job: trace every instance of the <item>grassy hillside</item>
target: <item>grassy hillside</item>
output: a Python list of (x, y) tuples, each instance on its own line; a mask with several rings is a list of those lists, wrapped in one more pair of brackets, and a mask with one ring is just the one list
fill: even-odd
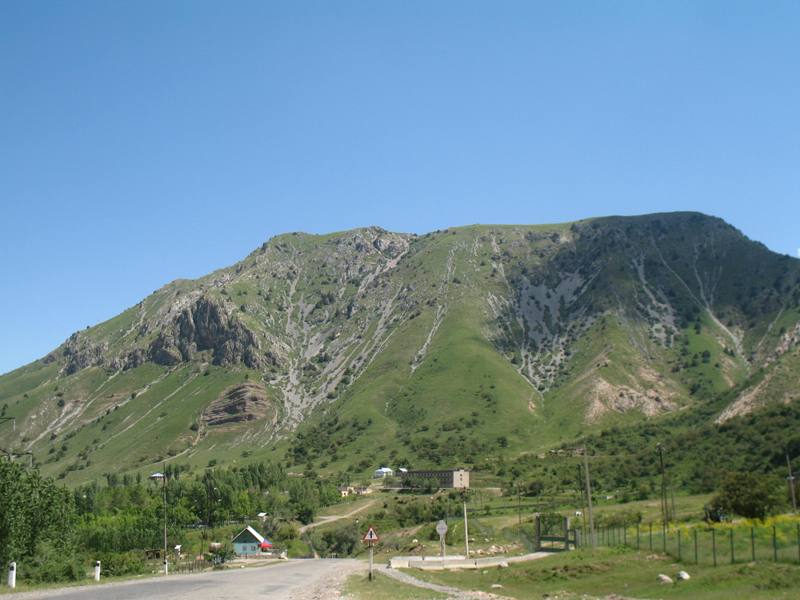
[(163, 460), (195, 467), (278, 457), (290, 468), (365, 474), (377, 466), (467, 465), (495, 473), (520, 458), (603, 431), (626, 430), (634, 441), (643, 427), (664, 427), (684, 434), (795, 400), (800, 332), (800, 261), (774, 254), (718, 219), (692, 212), (632, 217), (611, 217), (554, 225), (468, 226), (416, 236), (369, 228), (318, 236), (296, 233), (274, 237), (237, 264), (197, 280), (170, 283), (111, 320), (77, 333), (43, 359), (0, 377), (0, 414), (16, 417), (16, 430), (0, 424), (0, 447), (16, 452), (31, 451), (44, 472), (78, 483), (109, 472), (146, 471)]

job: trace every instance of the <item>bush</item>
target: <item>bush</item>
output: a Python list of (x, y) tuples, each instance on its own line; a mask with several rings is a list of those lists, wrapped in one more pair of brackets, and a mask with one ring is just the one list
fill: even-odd
[(312, 553), (308, 545), (300, 540), (291, 540), (286, 546), (286, 550), (288, 558), (304, 558), (311, 557)]
[(42, 542), (37, 545), (35, 553), (29, 558), (18, 565), (20, 579), (36, 583), (50, 583), (64, 581), (76, 581), (86, 578), (87, 572), (85, 561), (82, 557), (72, 552), (63, 552), (46, 543)]
[(708, 510), (709, 514), (719, 514), (732, 513), (748, 518), (762, 519), (776, 512), (782, 504), (781, 487), (778, 481), (772, 477), (748, 472), (733, 472), (726, 475), (718, 493), (712, 500)]
[(285, 541), (298, 539), (299, 535), (299, 532), (296, 526), (290, 523), (282, 523), (276, 530), (274, 534), (275, 541)]
[(142, 552), (132, 551), (127, 552), (108, 552), (99, 554), (96, 559), (101, 561), (101, 569), (103, 574), (113, 576), (137, 574), (145, 573), (148, 569), (148, 565)]
[(349, 556), (353, 554), (355, 550), (360, 548), (361, 544), (361, 537), (357, 528), (353, 525), (347, 525), (320, 533), (314, 531), (311, 535), (312, 544), (315, 550), (320, 554), (326, 556), (335, 555), (341, 557)]

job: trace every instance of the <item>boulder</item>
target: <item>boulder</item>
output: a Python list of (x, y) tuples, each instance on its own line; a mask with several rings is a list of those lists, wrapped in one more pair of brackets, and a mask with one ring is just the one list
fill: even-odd
[(686, 571), (682, 570), (680, 571), (679, 571), (677, 575), (677, 579), (685, 581), (690, 579), (690, 575)]
[(673, 584), (674, 582), (672, 578), (664, 574), (659, 574), (656, 579), (660, 582), (658, 583), (667, 584)]

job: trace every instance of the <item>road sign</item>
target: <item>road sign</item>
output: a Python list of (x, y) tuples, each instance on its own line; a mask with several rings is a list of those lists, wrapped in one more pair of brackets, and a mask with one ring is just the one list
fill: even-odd
[(363, 541), (370, 544), (378, 541), (379, 538), (373, 527), (370, 527), (367, 532), (363, 538)]
[(372, 581), (373, 579), (373, 549), (374, 543), (378, 541), (379, 538), (373, 527), (369, 527), (368, 531), (363, 538), (363, 541), (368, 544), (369, 548), (369, 580)]
[(448, 529), (448, 527), (445, 521), (443, 520), (439, 520), (436, 526), (436, 532), (437, 532), (439, 536), (443, 536), (447, 533)]

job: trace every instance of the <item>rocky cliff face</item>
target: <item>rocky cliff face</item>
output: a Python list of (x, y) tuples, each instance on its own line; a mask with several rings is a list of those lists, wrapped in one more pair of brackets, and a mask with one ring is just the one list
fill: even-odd
[(201, 297), (191, 306), (182, 310), (169, 327), (165, 328), (150, 345), (148, 352), (149, 359), (160, 365), (174, 365), (184, 361), (191, 361), (198, 352), (211, 351), (213, 364), (223, 366), (241, 364), (253, 369), (261, 367), (264, 362), (256, 335), (234, 317), (228, 314), (223, 306), (207, 297)]

